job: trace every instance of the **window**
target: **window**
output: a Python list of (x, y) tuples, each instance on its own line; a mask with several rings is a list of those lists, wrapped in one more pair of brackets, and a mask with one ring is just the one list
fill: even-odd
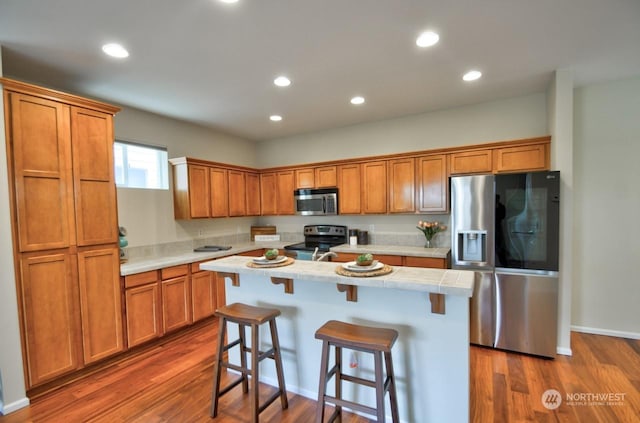
[(114, 161), (116, 185), (120, 187), (152, 189), (168, 189), (168, 160), (166, 148), (150, 146), (121, 141), (114, 142)]

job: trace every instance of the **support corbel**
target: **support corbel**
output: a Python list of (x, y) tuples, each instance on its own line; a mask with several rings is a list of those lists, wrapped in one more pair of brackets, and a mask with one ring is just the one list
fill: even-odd
[(353, 302), (357, 302), (357, 285), (337, 284), (337, 288), (339, 292), (346, 292), (346, 300), (349, 301)]

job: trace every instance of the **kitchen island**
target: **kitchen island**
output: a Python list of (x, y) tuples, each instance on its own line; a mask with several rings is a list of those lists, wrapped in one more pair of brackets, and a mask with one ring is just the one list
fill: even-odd
[[(336, 274), (337, 263), (328, 262), (294, 261), (291, 265), (271, 268), (251, 268), (252, 259), (244, 256), (233, 256), (201, 264), (201, 269), (214, 271), (226, 280), (227, 303), (237, 302), (281, 309), (282, 315), (277, 319), (287, 390), (313, 399), (317, 399), (321, 342), (314, 338), (315, 331), (328, 320), (334, 319), (362, 325), (393, 328), (399, 332), (399, 338), (393, 349), (401, 421), (418, 423), (432, 421), (465, 422), (469, 420), (469, 299), (473, 290), (473, 272), (441, 269), (394, 267), (390, 274), (373, 277), (349, 277)], [(368, 354), (345, 351), (344, 362), (356, 376), (373, 378), (373, 360)], [(370, 389), (345, 383), (342, 391), (347, 398), (374, 404), (374, 391)], [(275, 386), (275, 372), (272, 363), (266, 362), (261, 365), (261, 381)], [(261, 328), (262, 350), (270, 343), (267, 328)], [(238, 335), (231, 324), (229, 339)], [(236, 351), (230, 351), (232, 360), (238, 360)]]

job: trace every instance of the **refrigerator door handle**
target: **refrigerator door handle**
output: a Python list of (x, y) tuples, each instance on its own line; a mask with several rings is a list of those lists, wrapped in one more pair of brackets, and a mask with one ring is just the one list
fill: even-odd
[(499, 286), (499, 281), (497, 277), (494, 272), (494, 296), (495, 302), (493, 306), (495, 315), (495, 336), (493, 344), (494, 348), (499, 343), (502, 332), (502, 306), (502, 291)]

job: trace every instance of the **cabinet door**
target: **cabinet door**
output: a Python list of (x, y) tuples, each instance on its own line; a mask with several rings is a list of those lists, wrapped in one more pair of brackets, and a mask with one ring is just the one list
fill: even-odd
[(261, 212), (260, 195), (260, 182), (259, 175), (256, 173), (247, 172), (246, 175), (246, 216), (259, 216)]
[(185, 326), (191, 322), (190, 297), (191, 299), (189, 280), (187, 276), (180, 277), (161, 281), (162, 311), (163, 331), (165, 333), (179, 328)]
[(114, 177), (113, 152), (113, 127), (112, 116), (108, 114), (72, 107), (71, 112), (72, 134), (73, 171), (75, 198), (75, 205), (77, 236), (77, 245), (82, 246), (112, 243), (118, 242), (118, 234), (116, 192)]
[(306, 168), (304, 169), (297, 169), (295, 172), (295, 189), (308, 188), (315, 188), (315, 174), (313, 168)]
[(264, 215), (274, 215), (277, 213), (276, 202), (276, 173), (265, 173), (260, 175), (260, 180), (261, 214)]
[(156, 338), (162, 335), (160, 299), (159, 294), (159, 284), (157, 282), (126, 289), (125, 293), (127, 333), (128, 346), (132, 347)]
[(119, 276), (119, 249), (114, 247), (97, 250), (84, 251), (78, 252), (78, 273), (84, 357), (85, 364), (93, 362), (114, 354), (123, 350), (122, 315), (122, 309)]
[(492, 171), (492, 151), (488, 149), (486, 150), (478, 150), (458, 152), (450, 154), (451, 168), (451, 174), (485, 173)]
[(80, 368), (81, 345), (79, 335), (77, 295), (77, 286), (73, 271), (75, 265), (75, 256), (63, 253), (21, 258), (21, 291), (27, 364), (28, 387), (32, 387)]
[(13, 167), (15, 176), (15, 195), (17, 210), (17, 226), (19, 250), (24, 252), (67, 247), (75, 243), (74, 223), (73, 186), (71, 167), (69, 108), (59, 103), (30, 96), (11, 93), (10, 98), (10, 144), (13, 149)]
[(406, 256), (404, 258), (403, 266), (412, 267), (433, 268), (444, 269), (448, 268), (448, 260), (443, 258), (420, 257)]
[(225, 217), (229, 215), (229, 204), (231, 189), (230, 191), (231, 185), (229, 179), (230, 176), (227, 170), (222, 168), (209, 168), (209, 182), (210, 190), (209, 192), (211, 217)]
[(413, 157), (409, 158), (392, 160), (388, 161), (389, 171), (389, 181), (388, 185), (389, 193), (389, 213), (407, 213), (415, 211), (415, 161)]
[(493, 152), (494, 172), (498, 173), (509, 172), (532, 171), (540, 171), (549, 169), (549, 151), (548, 144), (538, 144), (526, 146), (497, 148)]
[(210, 216), (210, 198), (209, 175), (209, 168), (204, 166), (196, 165), (188, 165), (188, 187), (190, 218), (205, 218)]
[(363, 183), (362, 187), (363, 203), (362, 211), (366, 214), (382, 214), (387, 213), (387, 165), (386, 161), (375, 161), (373, 162), (367, 162), (362, 165), (362, 179)]
[(228, 187), (229, 194), (229, 216), (246, 216), (246, 183), (245, 172), (234, 170), (229, 170), (229, 189)]
[(429, 156), (422, 156), (417, 158), (417, 175), (418, 193), (417, 197), (418, 205), (418, 211), (425, 213), (442, 212), (446, 213), (449, 209), (448, 193), (449, 191), (447, 165), (447, 155), (431, 155)]
[(200, 271), (192, 274), (191, 280), (192, 296), (193, 321), (196, 322), (202, 319), (210, 316), (214, 314), (217, 305), (216, 294), (216, 278), (214, 272), (206, 271)]
[(337, 187), (337, 171), (336, 166), (325, 166), (321, 167), (315, 168), (315, 186), (318, 188), (333, 187)]
[(276, 203), (278, 215), (290, 215), (294, 214), (294, 171), (277, 172), (277, 199)]
[(361, 186), (361, 164), (350, 164), (348, 165), (341, 165), (337, 167), (338, 184), (339, 194), (338, 192), (339, 214), (361, 214), (361, 195), (362, 191)]

